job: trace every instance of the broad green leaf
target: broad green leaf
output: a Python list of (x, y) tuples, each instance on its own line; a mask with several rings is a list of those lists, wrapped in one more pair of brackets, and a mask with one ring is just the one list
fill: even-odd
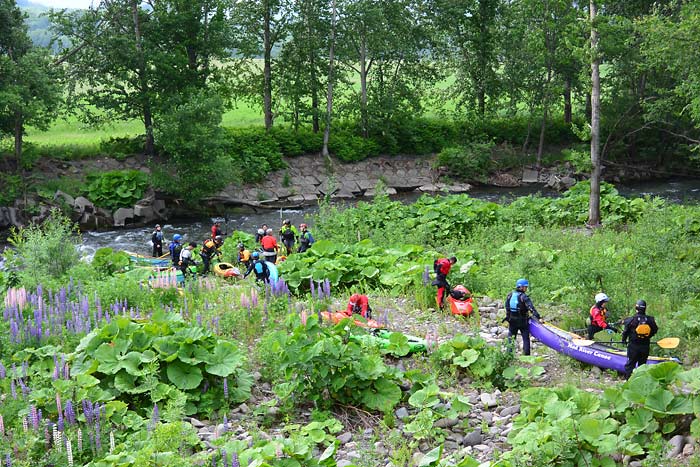
[(242, 353), (238, 349), (235, 344), (227, 341), (219, 340), (214, 350), (209, 356), (204, 369), (211, 374), (223, 377), (229, 376), (242, 366), (244, 358)]
[(442, 456), (442, 452), (445, 445), (441, 445), (433, 449), (424, 455), (419, 462), (418, 467), (432, 467), (437, 466)]
[(188, 365), (179, 361), (174, 361), (168, 364), (166, 372), (169, 380), (179, 389), (186, 390), (197, 388), (203, 379), (202, 373), (199, 367)]
[(461, 354), (453, 359), (454, 364), (463, 368), (467, 368), (479, 359), (479, 352), (473, 349), (466, 349), (461, 352)]

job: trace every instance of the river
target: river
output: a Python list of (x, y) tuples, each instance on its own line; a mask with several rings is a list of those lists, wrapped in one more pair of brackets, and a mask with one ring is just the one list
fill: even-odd
[[(167, 241), (176, 233), (182, 234), (185, 240), (199, 242), (208, 237), (212, 223), (216, 220), (221, 220), (224, 233), (229, 233), (236, 229), (253, 233), (263, 224), (268, 224), (276, 233), (283, 219), (290, 219), (296, 227), (303, 222), (309, 224), (311, 231), (313, 226), (313, 215), (318, 212), (318, 206), (310, 206), (302, 209), (288, 209), (242, 212), (238, 210), (229, 214), (222, 218), (207, 218), (183, 220), (172, 220), (163, 224), (163, 230)], [(84, 232), (81, 253), (90, 258), (98, 248), (105, 247), (145, 254), (151, 254), (150, 237), (153, 227), (141, 227), (95, 232)], [(671, 202), (686, 203), (700, 201), (700, 180), (688, 179), (677, 179), (665, 181), (642, 182), (634, 185), (617, 186), (620, 193), (626, 196), (659, 196)], [(476, 187), (468, 194), (475, 198), (498, 202), (510, 200), (516, 197), (539, 193), (543, 196), (558, 196), (558, 193), (539, 186), (527, 186), (518, 188)], [(409, 204), (414, 201), (421, 195), (414, 193), (399, 195), (394, 198)]]

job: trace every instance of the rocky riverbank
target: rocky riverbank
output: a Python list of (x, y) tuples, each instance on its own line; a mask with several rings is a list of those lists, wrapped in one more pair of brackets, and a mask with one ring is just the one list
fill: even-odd
[[(503, 391), (490, 387), (475, 385), (468, 377), (451, 381), (443, 390), (459, 392), (468, 396), (472, 410), (457, 419), (445, 418), (437, 420), (432, 427), (436, 437), (444, 438), (443, 458), (450, 456), (458, 459), (468, 455), (487, 466), (501, 453), (509, 450), (508, 435), (512, 429), (513, 419), (521, 412), (518, 391)], [(338, 467), (344, 467), (356, 464), (383, 467), (397, 467), (405, 465), (419, 465), (424, 455), (439, 444), (435, 438), (420, 440), (412, 452), (399, 452), (400, 444), (413, 438), (405, 429), (416, 409), (405, 403), (393, 412), (394, 426), (390, 428), (382, 425), (380, 416), (351, 408), (338, 410), (333, 414), (344, 424), (344, 430), (337, 436), (339, 447), (336, 457)], [(500, 324), (500, 318), (505, 314), (502, 301), (484, 297), (478, 299), (480, 314), (465, 319), (437, 312), (406, 309), (409, 300), (400, 299), (378, 304), (376, 308), (388, 315), (391, 329), (409, 334), (424, 336), (431, 333), (440, 344), (459, 334), (478, 335), (496, 346), (507, 336), (507, 329)], [(262, 407), (275, 396), (269, 383), (255, 384), (252, 399), (236, 407), (227, 417), (226, 424), (221, 420), (212, 421), (187, 418), (197, 430), (201, 439), (212, 449), (211, 441), (226, 432), (232, 433), (238, 439), (249, 442), (255, 437), (271, 439), (284, 435), (282, 427), (273, 422), (269, 428), (260, 427), (261, 416), (274, 420), (279, 414), (273, 403), (264, 416), (254, 408)], [(540, 357), (544, 373), (530, 383), (534, 386), (549, 387), (571, 384), (601, 395), (605, 388), (621, 382), (621, 376), (592, 367), (582, 366), (537, 342), (533, 342), (533, 355)], [(667, 457), (681, 463), (695, 454), (695, 442), (692, 438), (680, 436), (671, 439), (667, 448)], [(394, 364), (403, 371), (419, 367), (422, 355), (395, 360)], [(641, 462), (627, 458), (615, 459), (624, 465), (641, 466)], [(548, 319), (556, 319), (557, 310), (547, 310)], [(306, 422), (310, 421), (311, 412), (303, 412)], [(253, 377), (259, 382), (262, 377), (258, 372)]]
[[(377, 186), (381, 183), (387, 194), (406, 193), (463, 193), (471, 190), (471, 184), (452, 181), (444, 169), (434, 167), (434, 157), (406, 156), (378, 157), (350, 164), (341, 162), (333, 158), (322, 158), (315, 154), (285, 159), (287, 168), (272, 173), (261, 183), (240, 186), (232, 183), (220, 192), (199, 202), (203, 212), (220, 214), (239, 207), (266, 209), (311, 205), (326, 197), (335, 200), (373, 198)], [(72, 219), (84, 230), (96, 230), (117, 227), (147, 225), (185, 214), (193, 215), (191, 208), (185, 210), (182, 202), (150, 189), (135, 205), (111, 211), (98, 207), (90, 200), (82, 196), (75, 197), (60, 191), (55, 192), (52, 199), (31, 194), (15, 201), (13, 205), (0, 207), (0, 230), (15, 226), (21, 226), (44, 219), (53, 207), (58, 207), (71, 214)], [(120, 161), (108, 157), (67, 162), (48, 159), (42, 160), (34, 170), (42, 178), (72, 177), (80, 180), (86, 173), (125, 169), (130, 169), (150, 173), (146, 158), (142, 156), (130, 156)], [(558, 167), (537, 169), (527, 167), (491, 174), (485, 184), (497, 187), (513, 187), (535, 184), (562, 191), (584, 178), (567, 165)], [(651, 179), (654, 174), (649, 169), (618, 168), (604, 171), (606, 179), (615, 181)]]

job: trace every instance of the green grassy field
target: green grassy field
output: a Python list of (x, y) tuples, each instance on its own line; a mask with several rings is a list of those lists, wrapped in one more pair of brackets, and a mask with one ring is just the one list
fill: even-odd
[[(48, 131), (42, 131), (29, 127), (25, 138), (26, 142), (42, 145), (77, 145), (81, 146), (95, 145), (104, 139), (115, 137), (131, 136), (144, 133), (144, 128), (142, 122), (138, 120), (122, 121), (117, 121), (98, 129), (88, 127), (82, 124), (75, 116), (64, 119), (57, 119)], [(222, 125), (228, 127), (243, 127), (263, 124), (262, 111), (242, 102), (234, 109), (230, 110), (223, 115)]]

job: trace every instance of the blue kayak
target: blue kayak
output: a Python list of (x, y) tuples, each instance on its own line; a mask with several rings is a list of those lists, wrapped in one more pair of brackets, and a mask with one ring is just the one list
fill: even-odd
[(269, 270), (270, 274), (269, 278), (271, 283), (276, 283), (279, 278), (279, 273), (277, 268), (275, 264), (271, 262), (267, 261), (264, 262), (267, 266)]

